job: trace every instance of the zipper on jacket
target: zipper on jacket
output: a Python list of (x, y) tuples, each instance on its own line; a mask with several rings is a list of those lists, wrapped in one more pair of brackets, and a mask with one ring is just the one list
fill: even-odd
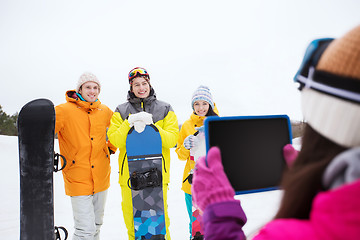
[(122, 163), (121, 174), (122, 176), (123, 174), (123, 170), (125, 159), (127, 155), (127, 153), (125, 153)]
[(141, 107), (145, 113), (145, 105), (143, 99), (141, 101)]
[(162, 154), (163, 165), (164, 163), (164, 169), (165, 173), (167, 173), (166, 169), (165, 160)]

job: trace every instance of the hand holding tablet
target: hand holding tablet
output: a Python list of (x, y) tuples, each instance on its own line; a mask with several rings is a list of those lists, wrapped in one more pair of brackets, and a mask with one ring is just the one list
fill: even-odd
[(207, 151), (213, 146), (218, 146), (221, 151), (221, 157), (224, 170), (232, 186), (235, 190), (236, 194), (240, 194), (264, 191), (277, 189), (279, 185), (286, 163), (283, 156), (283, 147), (292, 142), (290, 119), (285, 115), (269, 115), (267, 116), (248, 116), (226, 117), (209, 117), (205, 119), (205, 134)]

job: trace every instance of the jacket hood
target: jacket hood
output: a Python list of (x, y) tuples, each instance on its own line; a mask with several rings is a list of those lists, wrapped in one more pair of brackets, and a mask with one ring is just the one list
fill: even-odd
[(94, 109), (98, 107), (101, 103), (99, 99), (95, 102), (90, 103), (90, 102), (83, 101), (76, 95), (76, 91), (74, 90), (68, 90), (65, 95), (66, 99), (67, 102), (71, 102), (76, 104), (80, 107), (82, 107), (86, 109)]
[(204, 118), (205, 120), (206, 116), (199, 116), (197, 115), (193, 112), (190, 116), (191, 121), (197, 126), (199, 127), (203, 125), (204, 122)]

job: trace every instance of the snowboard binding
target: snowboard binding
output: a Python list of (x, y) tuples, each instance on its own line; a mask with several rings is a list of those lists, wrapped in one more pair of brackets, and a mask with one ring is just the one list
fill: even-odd
[(195, 236), (193, 236), (192, 240), (203, 240), (204, 238), (204, 237), (200, 232), (196, 232)]
[[(128, 181), (128, 185), (130, 189), (135, 190), (141, 190), (150, 187), (157, 187), (161, 186), (162, 182), (162, 175), (161, 171), (156, 168), (152, 168), (152, 169), (145, 171), (142, 172), (134, 171), (131, 175)], [(130, 185), (129, 183), (131, 183), (131, 187)]]
[[(64, 169), (67, 163), (65, 158), (64, 156), (59, 154), (60, 153), (54, 153), (54, 172), (56, 172), (60, 171)], [(58, 167), (59, 161), (59, 157), (61, 157), (63, 161), (63, 165), (59, 170), (59, 165)]]
[(55, 240), (61, 240), (61, 236), (59, 230), (62, 230), (64, 233), (65, 234), (64, 239), (65, 240), (68, 238), (68, 232), (65, 227), (59, 226), (60, 227), (55, 226), (54, 228)]
[[(155, 235), (151, 236), (150, 240), (165, 240), (165, 236), (161, 234), (157, 235)], [(147, 239), (144, 235), (143, 237), (142, 235), (141, 240), (146, 240)]]

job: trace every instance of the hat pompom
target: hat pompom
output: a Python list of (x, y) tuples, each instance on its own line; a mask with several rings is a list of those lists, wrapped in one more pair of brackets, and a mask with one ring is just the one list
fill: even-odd
[(99, 89), (101, 89), (101, 85), (97, 77), (93, 74), (89, 72), (86, 72), (82, 74), (79, 79), (76, 87), (76, 92), (79, 92), (80, 87), (85, 83), (88, 82), (94, 82), (99, 85)]

